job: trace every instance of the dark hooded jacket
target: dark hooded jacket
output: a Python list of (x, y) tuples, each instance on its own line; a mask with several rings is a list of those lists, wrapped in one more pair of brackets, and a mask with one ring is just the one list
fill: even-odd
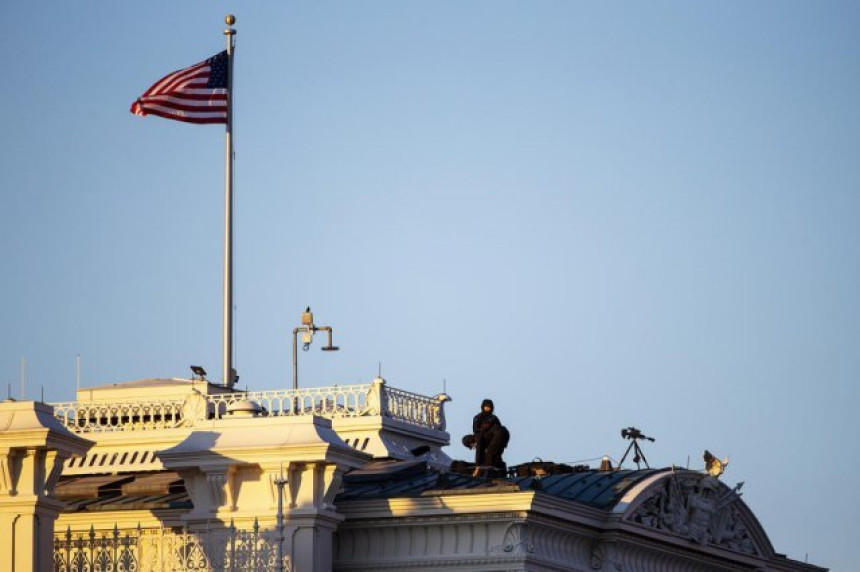
[[(486, 398), (482, 403), (481, 408), (481, 412), (473, 418), (473, 432), (476, 436), (483, 435), (488, 435), (497, 426), (501, 425), (499, 419), (493, 414), (494, 406), (492, 400)], [(488, 412), (484, 411), (484, 406), (490, 406), (490, 411)]]

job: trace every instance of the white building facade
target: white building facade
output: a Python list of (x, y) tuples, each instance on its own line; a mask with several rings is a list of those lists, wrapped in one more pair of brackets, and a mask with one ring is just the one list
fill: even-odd
[(424, 396), (393, 388), (380, 379), (352, 386), (239, 393), (201, 380), (153, 379), (79, 390), (75, 403), (0, 402), (0, 572), (30, 570), (137, 572), (171, 570), (419, 571), (610, 570), (822, 570), (778, 555), (737, 490), (706, 474), (687, 470), (596, 471), (488, 480), (450, 472), (444, 409), (448, 395)]

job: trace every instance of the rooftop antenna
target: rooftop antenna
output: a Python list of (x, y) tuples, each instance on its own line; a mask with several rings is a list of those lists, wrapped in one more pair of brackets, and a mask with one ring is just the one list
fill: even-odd
[(621, 434), (623, 438), (632, 440), (617, 466), (616, 470), (620, 469), (628, 454), (633, 450), (634, 454), (633, 461), (637, 466), (637, 471), (640, 467), (640, 461), (645, 462), (646, 468), (650, 467), (640, 446), (638, 440), (642, 439), (654, 442), (655, 438), (644, 435), (639, 429), (631, 426), (621, 430)]
[(378, 363), (378, 378), (382, 378), (382, 373), (381, 375), (382, 367), (382, 363), (380, 360)]
[(443, 378), (443, 394), (447, 394), (447, 385), (446, 378)]
[(7, 400), (11, 400), (12, 399), (11, 394), (11, 382), (10, 382), (8, 383), (7, 384)]
[(41, 385), (41, 398), (40, 400), (43, 404), (44, 402), (44, 385)]
[(21, 358), (21, 395), (20, 397), (23, 402), (25, 396), (25, 392), (26, 370), (26, 360), (23, 355)]

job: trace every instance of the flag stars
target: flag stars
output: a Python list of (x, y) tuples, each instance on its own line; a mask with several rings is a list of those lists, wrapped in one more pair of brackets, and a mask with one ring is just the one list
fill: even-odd
[(210, 67), (210, 76), (207, 84), (207, 88), (227, 88), (228, 64), (228, 56), (226, 50), (213, 57), (206, 61)]

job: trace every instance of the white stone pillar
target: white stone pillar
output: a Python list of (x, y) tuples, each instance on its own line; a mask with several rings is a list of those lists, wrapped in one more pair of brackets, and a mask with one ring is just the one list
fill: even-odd
[(349, 446), (333, 431), (329, 420), (314, 416), (274, 416), (270, 417), (233, 417), (211, 422), (208, 426), (192, 432), (182, 443), (157, 453), (165, 467), (178, 472), (184, 479), (195, 508), (182, 518), (191, 529), (213, 525), (226, 527), (232, 521), (239, 530), (247, 530), (256, 523), (262, 530), (273, 531), (277, 525), (278, 488), (275, 479), (287, 479), (283, 488), (284, 532), (284, 551), (290, 558), (292, 570), (302, 572), (332, 572), (333, 534), (343, 517), (336, 512), (333, 501), (346, 471), (364, 465), (371, 457)]
[(332, 572), (333, 534), (344, 517), (332, 511), (308, 511), (304, 515), (302, 510), (294, 510), (289, 513), (287, 524), (285, 528), (285, 543), (289, 550), (292, 569), (297, 571), (320, 572)]

